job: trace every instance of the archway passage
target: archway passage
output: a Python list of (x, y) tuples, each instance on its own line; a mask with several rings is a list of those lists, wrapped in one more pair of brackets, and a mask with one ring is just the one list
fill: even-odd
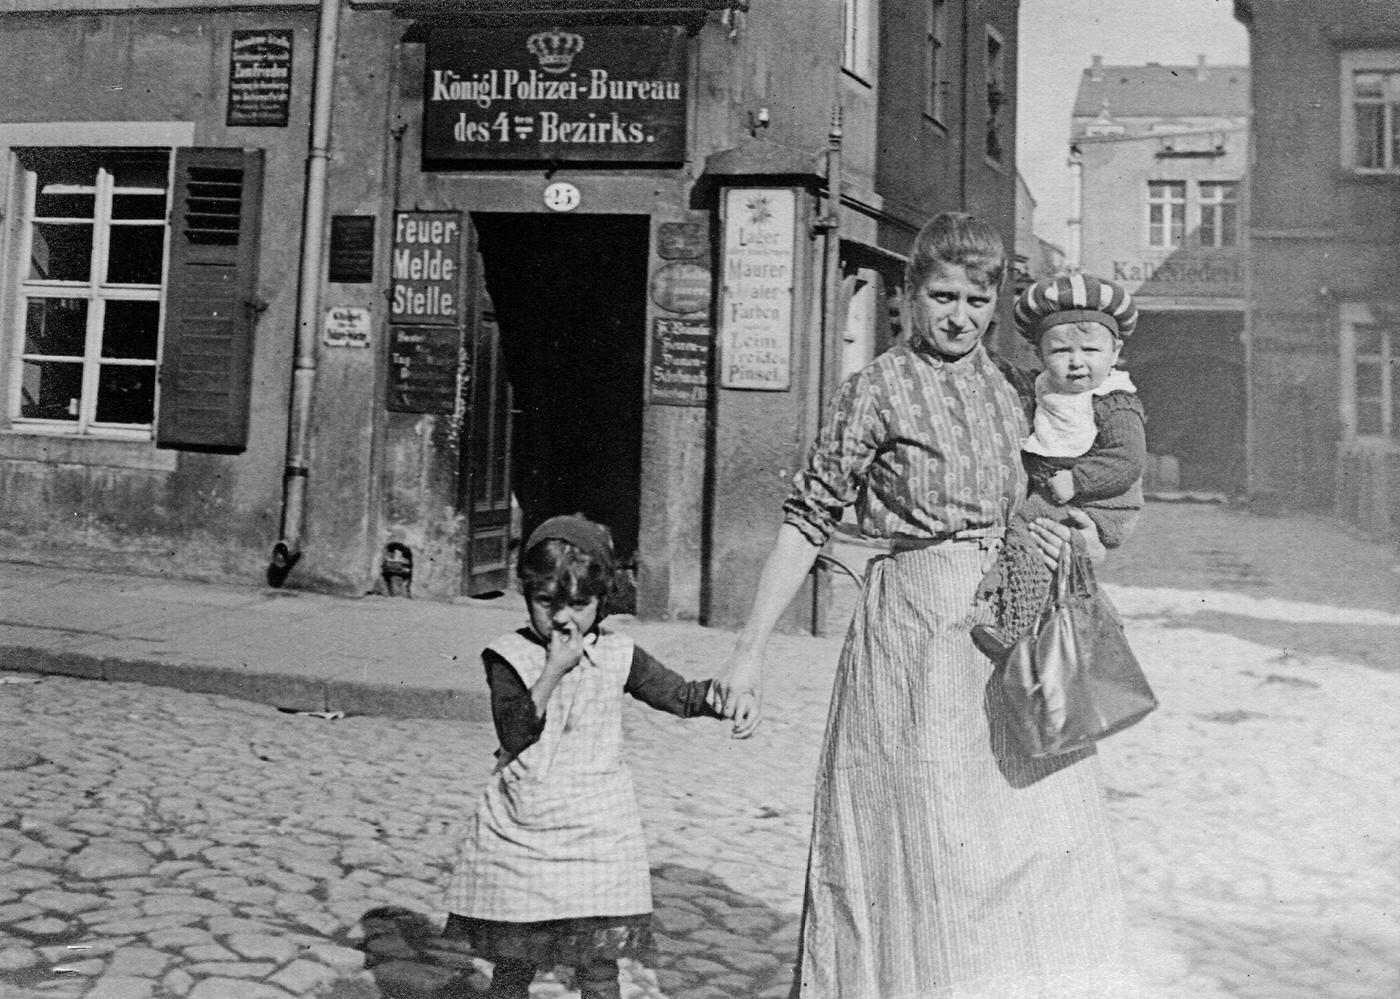
[(1240, 337), (1244, 318), (1237, 312), (1144, 311), (1135, 334), (1124, 344), (1124, 359), (1146, 411), (1148, 451), (1153, 455), (1175, 457), (1180, 471), (1179, 485), (1182, 490), (1238, 495), (1244, 491), (1246, 406), (1244, 352)]
[(633, 215), (573, 215), (474, 213), (486, 284), (496, 309), (506, 370), (512, 387), (515, 411), (512, 433), (513, 489), (521, 510), (524, 537), (544, 519), (557, 514), (582, 513), (610, 527), (619, 556), (627, 564), (635, 559), (639, 525), (647, 264), (649, 244), (649, 217)]

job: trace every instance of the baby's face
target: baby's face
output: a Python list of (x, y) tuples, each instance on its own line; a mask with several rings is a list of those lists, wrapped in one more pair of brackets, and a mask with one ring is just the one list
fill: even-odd
[(1052, 390), (1064, 393), (1089, 392), (1103, 384), (1118, 359), (1121, 343), (1105, 325), (1093, 322), (1081, 322), (1053, 326), (1044, 332), (1039, 343), (1039, 352)]

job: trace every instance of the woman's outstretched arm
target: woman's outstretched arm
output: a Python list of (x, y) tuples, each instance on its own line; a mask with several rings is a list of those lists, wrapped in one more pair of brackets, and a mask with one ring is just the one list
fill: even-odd
[(728, 664), (725, 714), (734, 716), (734, 736), (745, 739), (753, 734), (762, 718), (762, 661), (768, 641), (777, 623), (809, 572), (820, 549), (793, 525), (786, 523), (781, 526), (759, 578), (750, 611), (745, 624), (739, 634)]

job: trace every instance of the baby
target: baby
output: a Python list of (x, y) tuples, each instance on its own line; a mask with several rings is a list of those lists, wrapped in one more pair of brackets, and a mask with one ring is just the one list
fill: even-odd
[(1146, 459), (1145, 413), (1127, 372), (1116, 368), (1123, 341), (1136, 329), (1137, 311), (1128, 293), (1113, 282), (1082, 275), (1036, 281), (1019, 296), (1013, 311), (1019, 332), (1035, 346), (1045, 369), (1036, 377), (1033, 428), (1022, 448), (1030, 492), (1013, 517), (997, 564), (984, 578), (978, 594), (994, 596), (998, 626), (977, 625), (973, 629), (974, 642), (995, 662), (1002, 663), (1011, 644), (1036, 625), (1049, 590), (1050, 577), (1027, 526), (1037, 517), (1065, 520), (1064, 507), (1071, 503), (1091, 518), (1105, 547), (1117, 548), (1130, 534), (1143, 503), (1141, 479)]

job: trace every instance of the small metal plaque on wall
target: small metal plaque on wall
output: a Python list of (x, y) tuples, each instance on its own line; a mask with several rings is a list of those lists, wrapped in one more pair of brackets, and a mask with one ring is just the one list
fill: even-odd
[(654, 317), (648, 367), (648, 402), (654, 405), (701, 407), (706, 406), (709, 395), (712, 331), (708, 321), (667, 317)]
[(234, 30), (231, 35), (230, 63), (226, 119), (227, 126), (285, 127), (288, 123), (291, 91), (293, 48), (293, 32), (289, 29), (258, 29), (254, 30)]

